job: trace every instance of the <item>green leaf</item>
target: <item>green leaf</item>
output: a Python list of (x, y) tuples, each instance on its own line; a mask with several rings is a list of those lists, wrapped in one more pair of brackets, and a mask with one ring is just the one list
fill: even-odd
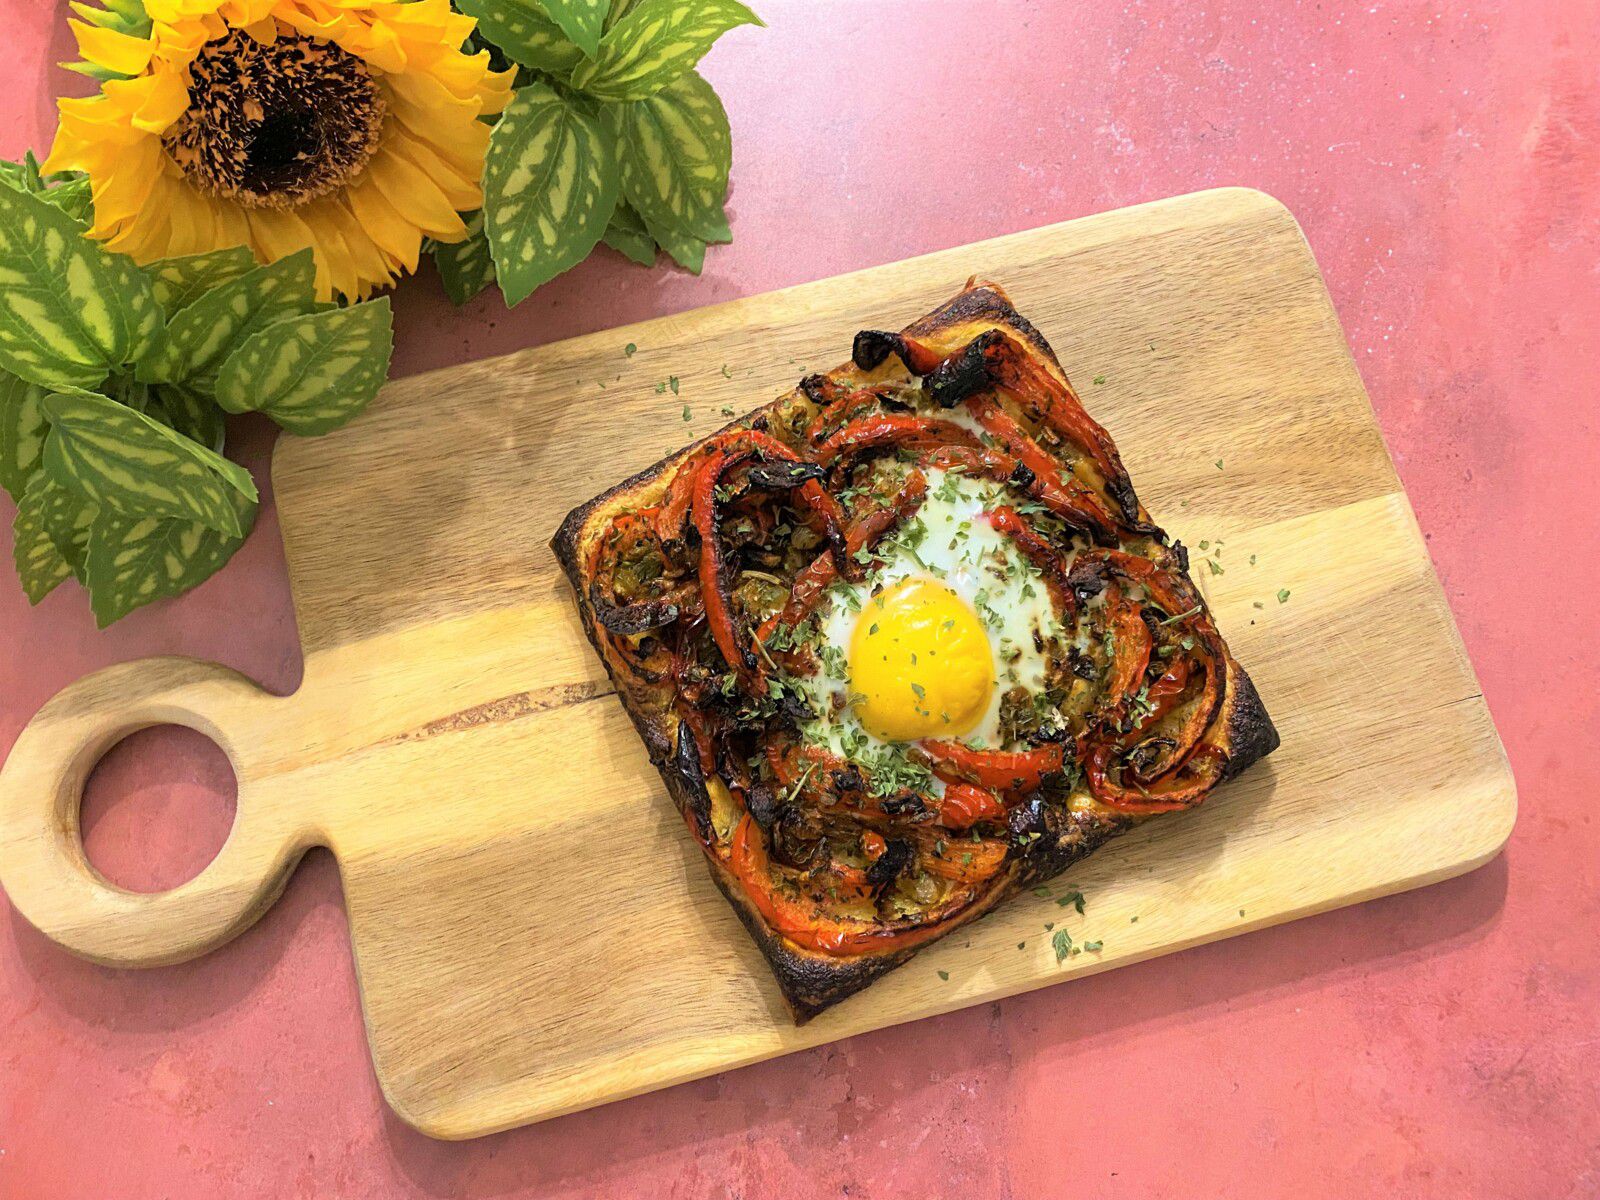
[(330, 311), (282, 320), (253, 335), (228, 359), (217, 378), (217, 402), (231, 412), (262, 411), (288, 431), (307, 436), (322, 434), (350, 420), (367, 406), (384, 383), (392, 350), (392, 318), (388, 297)]
[(499, 282), (508, 304), (517, 304), (540, 285), (582, 260), (600, 239), (616, 203), (618, 186), (614, 138), (599, 120), (542, 82), (533, 81), (520, 88), (494, 128), (487, 153), (484, 180), (488, 236)]
[(466, 218), (468, 237), (456, 244), (433, 244), (432, 255), (446, 293), (455, 305), (462, 306), (495, 280), (495, 270), (487, 238), (483, 229), (483, 215), (480, 210)]
[(192, 382), (203, 390), (211, 390), (218, 369), (235, 348), (253, 333), (278, 319), (317, 311), (313, 290), (315, 271), (312, 251), (308, 248), (272, 263), (254, 268), (202, 294), (172, 317), (159, 353), (137, 365), (139, 378), (148, 382)]
[(672, 226), (660, 225), (646, 219), (645, 223), (650, 234), (679, 265), (697, 276), (702, 270), (707, 242), (683, 232)]
[(73, 574), (82, 579), (89, 528), (98, 511), (95, 505), (73, 490), (61, 486), (45, 472), (41, 472), (30, 482), (22, 502), (31, 512)]
[(236, 247), (192, 255), (159, 260), (148, 267), (156, 299), (169, 321), (181, 310), (196, 300), (207, 291), (239, 277), (256, 268), (256, 259), (246, 246)]
[(105, 378), (112, 368), (141, 357), (159, 335), (162, 320), (147, 277), (125, 256), (108, 253), (82, 234), (82, 229), (70, 215), (40, 197), (5, 186), (0, 189), (0, 368), (47, 387), (93, 386)]
[(696, 72), (689, 71), (650, 98), (606, 106), (605, 114), (617, 133), (621, 189), (629, 204), (654, 225), (667, 225), (704, 240), (716, 240), (727, 228), (724, 207), (731, 162), (731, 137), (726, 112), (711, 85)]
[(512, 61), (533, 69), (546, 71), (564, 78), (584, 59), (584, 53), (539, 6), (536, 0), (458, 0), (457, 8), (478, 20), (478, 31)]
[(160, 385), (148, 414), (178, 433), (221, 455), (225, 443), (226, 425), (224, 412), (212, 398), (181, 384)]
[[(85, 580), (98, 625), (103, 628), (145, 604), (185, 592), (211, 576), (229, 560), (244, 541), (244, 536), (231, 536), (191, 521), (103, 512), (93, 524), (88, 540)], [(247, 534), (255, 520), (256, 505), (237, 495), (241, 529)]]
[(750, 9), (734, 0), (643, 0), (605, 34), (593, 62), (581, 64), (572, 76), (572, 85), (600, 99), (633, 100), (652, 95), (694, 66), (722, 33), (743, 24), (763, 24)]
[(28, 504), (26, 492), (13, 521), (14, 547), (14, 563), (25, 593), (31, 604), (37, 605), (41, 600), (72, 574), (72, 570), (46, 532), (36, 509)]
[(52, 427), (44, 448), (43, 466), (59, 485), (75, 490), (102, 507), (129, 514), (183, 517), (237, 537), (242, 533), (233, 492), (257, 500), (255, 484), (244, 469), (171, 430), (158, 421), (103, 396), (82, 392), (52, 394), (44, 400), (44, 409)]
[(604, 243), (641, 266), (653, 266), (657, 256), (657, 246), (637, 212), (625, 202), (619, 202), (602, 237)]
[(595, 58), (601, 45), (601, 37), (610, 5), (610, 0), (540, 0), (542, 6), (554, 22), (577, 47), (590, 59)]
[(0, 372), (0, 485), (19, 503), (29, 481), (40, 465), (44, 442), (49, 427), (42, 408), (45, 390), (16, 376)]

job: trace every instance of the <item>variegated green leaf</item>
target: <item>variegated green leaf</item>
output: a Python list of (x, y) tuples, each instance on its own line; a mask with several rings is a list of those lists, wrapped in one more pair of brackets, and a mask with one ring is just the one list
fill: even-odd
[(637, 212), (624, 202), (619, 202), (608, 224), (602, 239), (607, 245), (641, 266), (653, 266), (657, 255), (657, 246)]
[(26, 492), (17, 509), (13, 524), (14, 546), (14, 563), (25, 593), (31, 604), (37, 604), (73, 573), (71, 568), (47, 534), (36, 510), (28, 505)]
[(217, 402), (231, 412), (262, 411), (288, 431), (306, 436), (324, 433), (350, 420), (367, 406), (384, 383), (392, 350), (392, 317), (387, 296), (332, 311), (282, 320), (253, 335), (230, 356), (217, 378)]
[(701, 274), (707, 242), (672, 226), (659, 225), (646, 219), (645, 223), (651, 236), (672, 259), (685, 269), (696, 275)]
[(611, 0), (610, 9), (606, 18), (605, 27), (607, 31), (620, 21), (636, 4), (638, 0)]
[(89, 528), (98, 511), (97, 506), (73, 490), (61, 486), (46, 472), (40, 472), (33, 478), (24, 494), (24, 501), (73, 574), (82, 581)]
[(242, 532), (232, 492), (257, 500), (256, 487), (246, 470), (167, 428), (158, 421), (98, 394), (75, 392), (50, 395), (43, 403), (51, 428), (44, 450), (43, 465), (55, 481), (105, 508), (132, 515), (180, 516), (237, 537)]
[(520, 88), (495, 127), (487, 153), (484, 180), (486, 224), (497, 277), (508, 304), (515, 305), (542, 284), (583, 259), (598, 242), (615, 207), (618, 188), (614, 138), (597, 118), (540, 81), (532, 81)]
[[(93, 522), (88, 541), (85, 581), (98, 625), (103, 628), (145, 604), (185, 592), (211, 576), (229, 560), (243, 542), (244, 536), (230, 536), (197, 523), (178, 519), (133, 516), (105, 511)], [(255, 520), (256, 506), (238, 496), (240, 525), (246, 535)]]
[(534, 69), (546, 71), (563, 78), (584, 59), (584, 53), (546, 13), (536, 0), (457, 0), (461, 11), (476, 18), (480, 34), (498, 48), (512, 61)]
[(125, 256), (108, 253), (84, 235), (78, 223), (66, 212), (38, 196), (10, 187), (0, 187), (0, 368), (47, 387), (95, 386), (114, 368), (142, 357), (159, 333), (162, 321), (148, 278)]
[(621, 189), (629, 204), (656, 225), (668, 225), (705, 240), (713, 240), (726, 226), (724, 206), (731, 162), (731, 140), (727, 116), (712, 86), (692, 70), (646, 99), (607, 105), (604, 114), (617, 133)]
[(224, 412), (211, 397), (181, 384), (160, 385), (147, 411), (150, 415), (178, 433), (221, 455), (225, 443), (226, 427)]
[(256, 259), (247, 247), (238, 246), (205, 253), (159, 260), (148, 267), (156, 299), (169, 321), (180, 311), (209, 290), (238, 278), (256, 268)]
[(0, 485), (19, 503), (23, 492), (39, 467), (48, 425), (41, 406), (46, 390), (7, 373), (0, 373)]
[(495, 280), (495, 270), (487, 238), (483, 228), (483, 214), (479, 210), (466, 219), (468, 235), (463, 241), (451, 244), (433, 244), (432, 255), (446, 293), (455, 305), (462, 306)]
[(206, 292), (175, 314), (170, 322), (160, 352), (138, 365), (138, 377), (149, 382), (187, 382), (209, 391), (224, 360), (245, 338), (276, 320), (318, 310), (313, 293), (315, 269), (312, 251), (308, 248), (265, 266), (257, 267)]
[(572, 75), (572, 85), (595, 97), (610, 100), (635, 100), (651, 95), (695, 66), (718, 37), (741, 24), (763, 24), (750, 9), (734, 0), (643, 0), (605, 33), (594, 61), (581, 64)]
[(579, 48), (585, 56), (591, 59), (597, 55), (611, 0), (539, 0), (540, 4), (569, 40)]

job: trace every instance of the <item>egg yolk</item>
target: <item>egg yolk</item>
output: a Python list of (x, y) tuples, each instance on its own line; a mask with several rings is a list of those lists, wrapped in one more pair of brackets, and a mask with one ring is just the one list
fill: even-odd
[(946, 585), (929, 578), (913, 578), (886, 589), (865, 603), (852, 633), (849, 656), (850, 684), (856, 713), (864, 728), (885, 741), (909, 741), (925, 737), (956, 736), (967, 733), (986, 713), (994, 686), (992, 654), (987, 634), (974, 609)]

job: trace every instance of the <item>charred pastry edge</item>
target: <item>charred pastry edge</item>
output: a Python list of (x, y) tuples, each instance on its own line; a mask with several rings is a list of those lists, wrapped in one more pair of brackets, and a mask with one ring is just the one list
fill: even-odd
[[(770, 930), (727, 868), (703, 853), (709, 872), (763, 954), (797, 1025), (852, 995), (957, 930), (994, 911), (1023, 890), (1050, 879), (1093, 853), (1108, 841), (1151, 818), (1099, 812), (1067, 813), (1068, 828), (1058, 840), (1042, 838), (1007, 862), (1008, 877), (984, 898), (956, 917), (937, 936), (915, 947), (844, 957), (829, 956), (798, 947)], [(809, 395), (802, 384), (633, 475), (569, 512), (549, 543), (573, 589), (585, 634), (605, 666), (628, 714), (681, 817), (696, 819), (698, 802), (674, 767), (679, 721), (669, 704), (656, 703), (645, 689), (632, 689), (613, 675), (597, 633), (598, 623), (582, 568), (582, 552), (603, 521), (642, 502), (664, 486), (671, 470), (713, 438), (734, 429), (758, 427), (764, 417), (788, 401)], [(1279, 736), (1251, 680), (1225, 643), (1226, 686), (1213, 740), (1229, 755), (1220, 783), (1234, 778), (1279, 747)], [(975, 321), (1005, 326), (1043, 356), (1054, 373), (1065, 377), (1048, 342), (1010, 303), (998, 285), (975, 284), (904, 329), (904, 336), (922, 337)], [(1193, 585), (1184, 548), (1159, 536), (1158, 562), (1179, 570)], [(851, 361), (829, 374), (858, 370)], [(1149, 524), (1149, 516), (1134, 497), (1140, 519)]]

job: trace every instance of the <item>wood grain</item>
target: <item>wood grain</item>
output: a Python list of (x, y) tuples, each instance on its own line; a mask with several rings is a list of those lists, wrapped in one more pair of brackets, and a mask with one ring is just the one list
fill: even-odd
[[(171, 659), (117, 666), (68, 688), (37, 714), (0, 775), (0, 876), (14, 904), (45, 933), (82, 955), (122, 966), (174, 961), (216, 946), (260, 915), (307, 845), (327, 844), (341, 863), (373, 1056), (385, 1095), (407, 1121), (439, 1137), (472, 1137), (867, 1030), (976, 1003), (1454, 875), (1488, 860), (1504, 842), (1516, 814), (1512, 779), (1311, 255), (1290, 214), (1259, 192), (1225, 189), (1111, 213), (391, 384), (366, 418), (325, 440), (280, 442), (273, 470), (307, 664), (301, 691), (280, 699), (217, 667)], [(934, 307), (973, 273), (1000, 281), (1045, 335), (1115, 438), (1153, 515), (1188, 543), (1222, 540), (1222, 574), (1197, 571), (1230, 646), (1255, 679), (1284, 739), (1280, 751), (1193, 813), (1144, 826), (1071, 872), (1090, 900), (1085, 916), (1026, 895), (801, 1029), (791, 1026), (762, 960), (709, 880), (581, 632), (546, 542), (568, 509), (696, 436), (844, 357), (856, 328), (898, 326)], [(189, 723), (219, 740), (239, 776), (238, 822), (219, 856), (198, 878), (167, 894), (135, 897), (94, 876), (76, 836), (81, 782), (104, 749), (133, 727), (163, 721)], [(1063, 920), (1078, 940), (1103, 940), (1104, 950), (1055, 963), (1042, 923)]]

